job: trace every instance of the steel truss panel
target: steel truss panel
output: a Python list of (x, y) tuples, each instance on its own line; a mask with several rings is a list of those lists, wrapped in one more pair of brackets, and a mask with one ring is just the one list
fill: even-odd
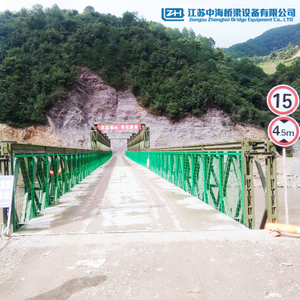
[[(1, 170), (2, 175), (15, 175), (12, 217), (12, 230), (16, 230), (40, 213), (44, 209), (53, 203), (57, 202), (60, 196), (69, 191), (72, 187), (78, 183), (93, 171), (111, 158), (112, 152), (101, 152), (89, 149), (54, 147), (47, 146), (26, 144), (13, 142), (1, 142), (1, 154), (0, 156)], [(6, 209), (3, 212), (3, 223), (6, 224), (7, 220)]]
[(133, 134), (127, 143), (127, 147), (128, 151), (146, 151), (150, 150), (150, 128), (148, 127), (143, 127), (143, 128), (139, 133), (135, 134)]
[[(262, 219), (266, 222), (267, 218), (270, 222), (276, 222), (278, 218), (277, 179), (276, 172), (276, 149), (273, 143), (255, 140), (249, 141), (238, 141), (210, 144), (201, 144), (197, 145), (151, 149), (147, 152), (126, 152), (127, 156), (136, 162), (146, 167), (150, 165), (150, 169), (162, 177), (168, 180), (222, 212), (225, 213), (237, 221), (252, 229), (255, 229), (255, 203), (254, 198), (253, 167), (254, 161), (258, 162), (258, 158), (262, 157), (265, 161), (265, 176), (260, 164), (256, 163), (262, 182), (265, 192), (265, 214)], [(260, 228), (264, 227), (263, 223)]]

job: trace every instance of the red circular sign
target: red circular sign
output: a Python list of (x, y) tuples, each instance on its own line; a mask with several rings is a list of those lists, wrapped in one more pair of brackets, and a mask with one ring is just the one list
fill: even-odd
[(299, 104), (299, 97), (297, 91), (293, 88), (287, 85), (278, 85), (271, 89), (268, 94), (267, 99), (267, 103), (270, 110), (274, 113), (278, 115), (287, 115), (291, 114), (298, 108)]
[(299, 126), (297, 121), (291, 117), (287, 116), (280, 116), (278, 117), (277, 117), (271, 121), (268, 127), (268, 135), (271, 140), (277, 145), (283, 147), (287, 147), (292, 145), (296, 143), (299, 138), (300, 133)]

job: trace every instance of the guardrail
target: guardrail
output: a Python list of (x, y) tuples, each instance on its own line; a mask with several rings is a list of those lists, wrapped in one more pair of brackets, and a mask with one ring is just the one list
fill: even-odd
[(202, 153), (170, 152), (127, 152), (127, 156), (131, 159), (141, 164), (146, 167), (148, 162), (150, 170), (208, 204), (216, 209), (229, 216), (240, 223), (245, 224), (244, 201), (242, 178), (243, 174), (242, 169), (242, 157), (241, 153)]
[[(126, 152), (126, 156), (145, 167), (149, 167), (152, 171), (182, 188), (188, 192), (239, 222), (252, 229), (255, 228), (255, 213), (253, 165), (256, 164), (262, 183), (265, 193), (265, 209), (261, 223), (260, 228), (264, 228), (267, 219), (271, 222), (276, 222), (278, 218), (276, 162), (276, 150), (273, 142), (253, 141), (237, 141), (231, 142), (152, 149), (148, 152)], [(266, 166), (265, 175), (259, 161), (259, 157), (264, 157)]]
[[(14, 175), (14, 194), (12, 208), (12, 220), (13, 230), (16, 230), (31, 219), (44, 209), (58, 200), (58, 198), (68, 191), (93, 171), (111, 158), (112, 152), (99, 152), (94, 150), (86, 149), (55, 147), (17, 143), (13, 142), (1, 142), (1, 155), (6, 158), (1, 163), (1, 175)], [(4, 210), (3, 217), (4, 225), (8, 219), (6, 210)]]

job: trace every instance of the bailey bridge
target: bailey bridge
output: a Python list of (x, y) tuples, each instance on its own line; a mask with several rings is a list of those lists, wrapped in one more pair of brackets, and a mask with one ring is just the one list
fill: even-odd
[[(278, 222), (276, 163), (276, 149), (271, 142), (251, 140), (161, 148), (150, 148), (150, 128), (140, 123), (123, 124), (95, 123), (91, 129), (91, 149), (82, 149), (36, 145), (1, 141), (1, 175), (13, 175), (13, 201), (10, 209), (3, 208), (2, 221), (2, 237), (11, 236), (0, 253), (2, 259), (7, 259), (7, 264), (2, 269), (5, 287), (0, 293), (8, 299), (119, 299), (127, 298), (142, 299), (255, 299), (276, 293), (261, 282), (257, 290), (250, 289), (249, 284), (263, 279), (261, 272), (270, 268), (264, 263), (269, 260), (267, 253), (263, 265), (255, 265), (260, 258), (254, 256), (255, 250), (265, 251), (265, 241), (272, 242), (263, 229), (266, 222)], [(111, 151), (110, 138), (124, 138), (128, 138), (126, 156), (115, 156)], [(264, 199), (254, 199), (254, 180), (260, 180), (264, 190)], [(244, 279), (238, 275), (244, 264), (249, 268), (253, 264), (255, 275), (244, 272)], [(11, 269), (13, 262), (23, 270)], [(278, 294), (282, 295), (284, 288), (280, 288)], [(272, 250), (277, 256), (281, 251)], [(261, 209), (257, 213), (256, 203)], [(240, 286), (235, 291), (232, 286)], [(244, 249), (239, 253), (238, 246)], [(6, 257), (5, 250), (9, 251)]]

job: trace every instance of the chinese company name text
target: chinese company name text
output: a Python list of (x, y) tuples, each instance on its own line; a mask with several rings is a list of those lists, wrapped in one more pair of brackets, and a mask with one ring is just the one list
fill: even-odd
[[(292, 22), (294, 17), (296, 16), (296, 12), (295, 8), (260, 8), (235, 8), (221, 9), (217, 8), (213, 9), (211, 8), (207, 9), (203, 8), (188, 8), (187, 11), (188, 21), (191, 22)], [(184, 21), (184, 16), (185, 16), (183, 8), (166, 8), (162, 10), (162, 19), (165, 21)]]

